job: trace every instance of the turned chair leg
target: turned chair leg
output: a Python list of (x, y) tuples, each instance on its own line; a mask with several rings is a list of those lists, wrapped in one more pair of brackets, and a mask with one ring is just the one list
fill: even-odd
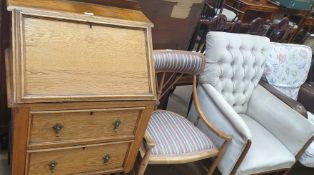
[(146, 169), (149, 162), (149, 158), (151, 153), (152, 148), (147, 148), (147, 149), (143, 158), (141, 162), (140, 161), (139, 169), (137, 175), (144, 175)]

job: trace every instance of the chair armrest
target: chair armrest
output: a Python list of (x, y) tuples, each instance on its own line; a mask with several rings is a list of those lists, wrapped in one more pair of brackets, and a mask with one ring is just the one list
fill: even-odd
[(144, 140), (146, 143), (146, 147), (152, 149), (155, 145), (154, 141), (150, 136), (148, 132), (145, 132), (144, 136)]
[(261, 80), (259, 84), (262, 86), (272, 94), (283, 102), (294, 110), (301, 114), (303, 116), (307, 118), (307, 111), (303, 105), (297, 101), (287, 96), (272, 86), (266, 82)]
[(260, 85), (257, 85), (252, 94), (250, 101), (249, 101), (247, 114), (253, 118), (267, 129), (287, 147), (293, 155), (294, 154), (298, 159), (300, 155), (300, 152), (313, 136), (314, 134), (314, 128), (310, 122), (300, 114), (291, 108)]
[[(215, 88), (208, 84), (200, 84), (197, 88), (197, 94), (199, 98), (199, 106), (202, 110), (208, 122), (226, 134), (232, 137), (232, 139), (229, 143), (226, 150), (224, 155), (219, 164), (218, 167), (222, 174), (230, 174), (232, 170), (240, 159), (241, 156), (249, 146), (249, 143), (252, 137), (250, 130), (242, 119), (224, 99), (219, 92), (217, 92)], [(211, 138), (217, 147), (219, 147), (222, 145), (223, 141), (205, 125), (203, 121), (199, 121), (198, 126), (201, 130)], [(196, 120), (199, 114), (196, 112), (194, 102), (193, 103), (189, 114), (189, 118), (192, 122)]]
[(302, 85), (299, 91), (298, 97), (298, 101), (302, 104), (303, 104), (306, 109), (310, 112), (314, 114), (314, 82), (313, 84), (309, 83), (306, 83)]
[(199, 74), (203, 71), (205, 64), (205, 58), (204, 54), (197, 52), (186, 51), (180, 50), (154, 50), (153, 54), (154, 56), (155, 69), (156, 73), (161, 72), (171, 72), (180, 73), (195, 74)]
[[(227, 135), (226, 134), (215, 127), (209, 122), (208, 122), (207, 118), (204, 113), (201, 109), (198, 96), (197, 93), (193, 93), (193, 99), (194, 105), (196, 112), (197, 113), (199, 117), (198, 119), (201, 119), (202, 121), (207, 127), (209, 129), (219, 137), (227, 141), (230, 141), (231, 139), (231, 137)], [(193, 76), (193, 92), (197, 92), (196, 84), (197, 78), (196, 80), (196, 76)], [(198, 122), (198, 121), (199, 120), (195, 121)]]

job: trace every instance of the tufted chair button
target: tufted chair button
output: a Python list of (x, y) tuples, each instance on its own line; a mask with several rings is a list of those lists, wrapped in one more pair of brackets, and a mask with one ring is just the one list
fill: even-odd
[(232, 48), (230, 44), (227, 45), (227, 50), (231, 50)]

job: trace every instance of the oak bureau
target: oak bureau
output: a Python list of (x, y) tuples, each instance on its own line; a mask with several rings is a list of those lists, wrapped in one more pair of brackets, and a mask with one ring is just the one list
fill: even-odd
[(75, 174), (105, 174), (119, 172), (129, 172), (133, 167), (148, 121), (156, 103), (155, 80), (152, 58), (151, 23), (140, 11), (64, 0), (8, 0), (7, 5), (12, 17), (11, 28), (12, 35), (10, 48), (6, 50), (6, 65), (8, 100), (12, 113), (12, 175)]

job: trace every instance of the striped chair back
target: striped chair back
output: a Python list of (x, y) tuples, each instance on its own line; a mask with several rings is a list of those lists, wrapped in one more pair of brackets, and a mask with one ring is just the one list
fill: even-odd
[[(198, 75), (203, 72), (205, 64), (205, 57), (202, 53), (188, 51), (168, 50), (154, 50), (154, 57), (157, 87), (157, 94), (159, 101), (167, 100), (169, 94), (173, 88), (173, 85), (181, 79), (183, 75)], [(158, 108), (166, 108), (164, 106)], [(167, 99), (162, 99), (165, 97)]]

